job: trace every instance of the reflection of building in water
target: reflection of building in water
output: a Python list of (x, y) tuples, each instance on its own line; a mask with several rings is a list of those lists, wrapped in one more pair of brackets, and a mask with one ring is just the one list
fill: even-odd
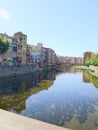
[(65, 64), (58, 66), (57, 69), (58, 71), (63, 72), (69, 72), (70, 70), (70, 66)]
[(69, 65), (64, 64), (62, 65), (61, 65), (56, 69), (61, 72), (64, 72), (75, 73), (80, 71), (76, 69)]
[(87, 75), (88, 75), (87, 72), (83, 71), (82, 75), (83, 73), (83, 82), (87, 83), (91, 82), (90, 81)]
[(70, 73), (76, 73), (81, 71), (76, 69), (72, 67), (70, 69)]
[(2, 79), (0, 79), (0, 108), (6, 110), (11, 110), (11, 112), (13, 108), (13, 111), (19, 112), (25, 109), (25, 102), (28, 97), (29, 96), (33, 94), (35, 94), (41, 91), (46, 90), (53, 84), (55, 77), (56, 76), (55, 71), (50, 72), (44, 71), (38, 71), (40, 72), (36, 72), (32, 74), (32, 73), (24, 75), (19, 75), (14, 77)]

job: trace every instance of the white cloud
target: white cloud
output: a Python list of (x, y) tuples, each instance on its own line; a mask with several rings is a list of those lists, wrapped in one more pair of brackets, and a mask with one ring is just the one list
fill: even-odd
[(4, 9), (0, 9), (0, 17), (5, 20), (8, 21), (10, 20), (10, 15), (8, 11)]

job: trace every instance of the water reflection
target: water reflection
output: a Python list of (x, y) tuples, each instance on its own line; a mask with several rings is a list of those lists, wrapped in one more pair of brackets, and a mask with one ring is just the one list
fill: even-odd
[(67, 72), (70, 73), (76, 73), (81, 71), (77, 69), (74, 69), (76, 68), (69, 66), (71, 65), (66, 65), (65, 64), (58, 66), (57, 69), (60, 74), (60, 72), (67, 73)]
[(21, 114), (24, 115), (40, 120), (58, 125), (70, 128), (74, 130), (88, 130), (86, 129), (93, 130), (91, 129), (96, 130), (98, 129), (98, 91), (95, 90), (91, 83), (88, 88), (88, 84), (83, 83), (82, 80), (82, 73), (74, 73), (73, 75), (73, 71), (69, 71), (71, 72), (66, 74), (67, 70), (65, 72), (63, 68), (64, 73), (60, 74), (59, 77), (56, 77), (55, 81), (51, 88), (47, 91), (43, 91), (39, 94), (30, 96), (26, 102), (26, 106), (25, 110), (22, 111)]
[(53, 83), (54, 78), (55, 80), (55, 71), (49, 72), (47, 74), (47, 70), (46, 72), (40, 71), (42, 72), (37, 72), (33, 74), (21, 75), (9, 78), (1, 79), (0, 80), (0, 108), (5, 110), (9, 110), (12, 109), (18, 112), (24, 110), (25, 108), (25, 102), (28, 96), (33, 95), (31, 94), (35, 94), (43, 90), (48, 90), (48, 89)]
[(24, 76), (13, 77), (13, 79), (4, 79), (0, 80), (0, 96), (1, 94), (0, 101), (0, 107), (7, 110), (14, 112), (33, 118), (43, 121), (58, 125), (60, 126), (67, 127), (73, 130), (97, 130), (98, 128), (98, 90), (95, 88), (98, 80), (94, 77), (85, 72), (84, 71), (82, 76), (82, 72), (77, 73), (77, 70), (73, 69), (68, 66), (63, 66), (58, 68), (57, 74), (55, 71), (49, 72), (50, 71), (42, 72), (44, 71), (33, 73), (35, 74), (22, 75)]
[(88, 72), (84, 71), (83, 72), (83, 82), (88, 83), (90, 83), (90, 80), (88, 78)]
[(83, 71), (83, 81), (87, 83), (91, 83), (89, 82), (93, 83), (93, 84), (97, 89), (98, 87), (98, 78), (90, 74), (89, 72)]

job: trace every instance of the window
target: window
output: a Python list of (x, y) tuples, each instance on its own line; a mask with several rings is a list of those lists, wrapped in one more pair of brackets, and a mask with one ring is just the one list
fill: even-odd
[(13, 51), (17, 51), (17, 47), (13, 47)]

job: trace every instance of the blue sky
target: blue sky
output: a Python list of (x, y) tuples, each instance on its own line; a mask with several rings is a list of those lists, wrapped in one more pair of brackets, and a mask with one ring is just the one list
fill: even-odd
[(0, 0), (0, 31), (1, 33), (5, 33), (5, 32), (9, 35), (13, 35), (15, 31), (16, 32), (21, 31), (26, 34), (27, 34), (28, 38), (28, 43), (36, 45), (38, 42), (42, 42), (46, 48), (47, 47), (52, 48), (56, 53), (56, 54), (64, 56), (82, 56), (84, 51), (91, 51), (95, 52), (98, 50), (97, 46), (98, 42), (98, 0), (4, 0)]

